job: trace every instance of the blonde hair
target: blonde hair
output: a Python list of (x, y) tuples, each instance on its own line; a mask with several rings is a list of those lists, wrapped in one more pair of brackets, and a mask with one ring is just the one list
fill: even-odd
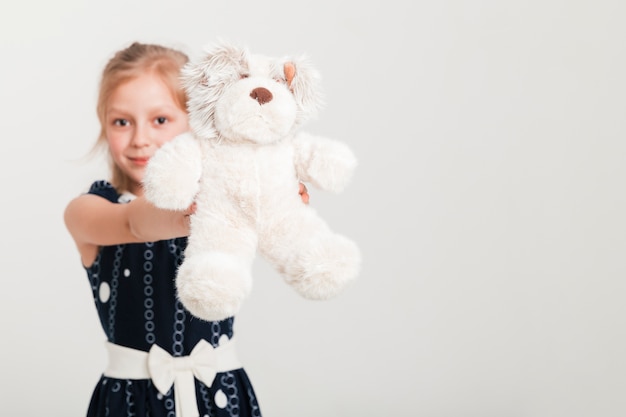
[[(169, 88), (176, 103), (180, 108), (186, 111), (186, 95), (180, 83), (180, 70), (188, 61), (187, 55), (177, 50), (159, 45), (134, 42), (128, 47), (117, 52), (109, 61), (103, 70), (97, 103), (97, 114), (100, 124), (100, 133), (96, 143), (96, 148), (106, 144), (107, 104), (110, 97), (119, 86), (143, 74), (150, 72), (160, 77)], [(119, 191), (127, 191), (131, 181), (114, 162), (109, 154), (111, 174), (110, 183)]]

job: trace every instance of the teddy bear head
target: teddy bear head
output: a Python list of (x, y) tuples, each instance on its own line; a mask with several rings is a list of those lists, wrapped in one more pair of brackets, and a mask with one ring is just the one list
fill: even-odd
[(286, 137), (304, 122), (314, 116), (322, 105), (319, 89), (319, 74), (310, 64), (306, 56), (278, 58), (273, 58), (250, 53), (246, 48), (221, 41), (206, 48), (198, 58), (189, 62), (182, 70), (182, 81), (188, 97), (187, 105), (191, 130), (199, 137), (223, 142), (263, 144), (275, 143)]

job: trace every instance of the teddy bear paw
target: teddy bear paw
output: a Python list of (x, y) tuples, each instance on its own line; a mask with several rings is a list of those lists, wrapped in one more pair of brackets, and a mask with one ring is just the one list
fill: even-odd
[(316, 184), (319, 188), (335, 193), (343, 191), (351, 180), (357, 164), (356, 158), (351, 150), (345, 144), (338, 142), (329, 142), (325, 144), (327, 145), (328, 149), (326, 153), (314, 153), (310, 159), (309, 163), (308, 172), (312, 182)]

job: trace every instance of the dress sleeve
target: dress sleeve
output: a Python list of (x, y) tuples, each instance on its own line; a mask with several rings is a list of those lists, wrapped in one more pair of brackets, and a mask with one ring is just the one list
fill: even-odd
[(119, 197), (119, 193), (115, 189), (108, 181), (104, 180), (94, 181), (90, 187), (88, 194), (92, 194), (97, 195), (106, 199), (112, 202), (117, 202)]

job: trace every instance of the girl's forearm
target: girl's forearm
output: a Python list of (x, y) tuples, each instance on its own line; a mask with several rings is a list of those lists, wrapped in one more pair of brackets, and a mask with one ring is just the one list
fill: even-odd
[(128, 225), (129, 229), (134, 236), (141, 241), (155, 241), (185, 236), (189, 235), (189, 227), (188, 216), (191, 210), (181, 211), (173, 211), (160, 209), (150, 203), (143, 197), (138, 197), (127, 205), (128, 209)]

